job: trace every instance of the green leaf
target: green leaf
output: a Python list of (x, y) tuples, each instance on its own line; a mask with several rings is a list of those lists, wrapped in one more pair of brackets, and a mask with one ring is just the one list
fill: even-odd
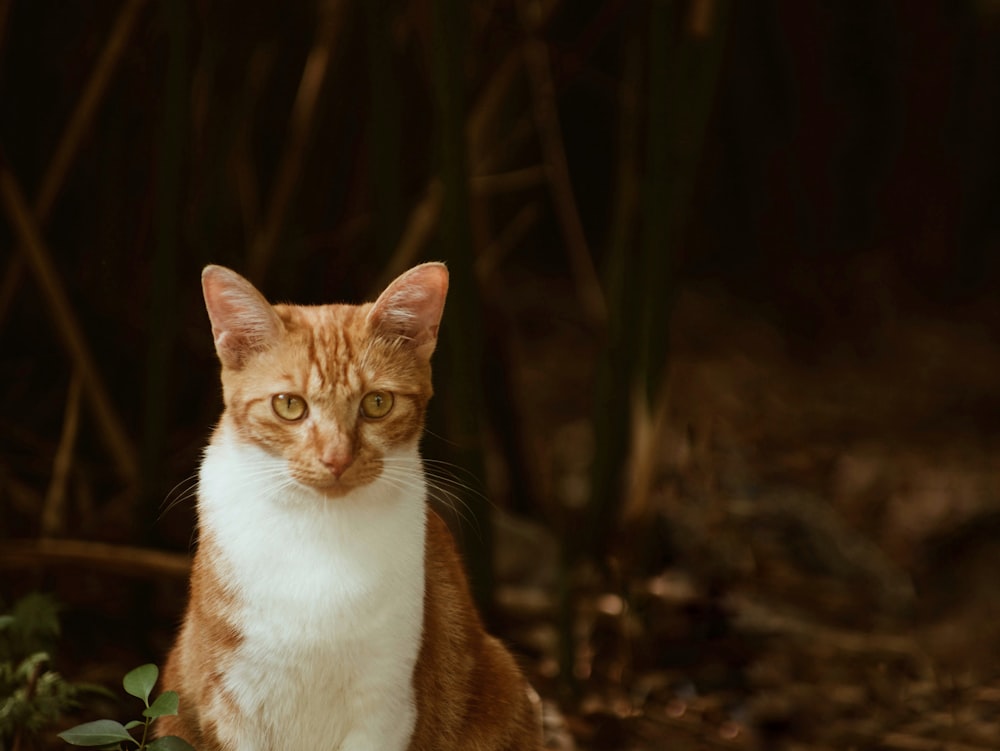
[(46, 650), (54, 646), (60, 631), (58, 616), (60, 608), (52, 596), (40, 593), (28, 593), (15, 604), (11, 613), (15, 621), (11, 629), (17, 632), (28, 652)]
[(163, 716), (176, 715), (178, 711), (179, 701), (177, 693), (173, 691), (165, 691), (159, 695), (153, 703), (147, 709), (143, 711), (143, 716), (150, 718), (154, 718)]
[(124, 726), (126, 730), (130, 730), (134, 728), (141, 727), (145, 724), (143, 721), (135, 720), (127, 722)]
[(50, 658), (48, 653), (41, 651), (30, 655), (20, 662), (17, 668), (16, 675), (26, 680), (30, 678), (42, 664), (49, 662)]
[(136, 668), (125, 675), (123, 681), (123, 687), (129, 694), (143, 700), (147, 707), (149, 706), (149, 696), (151, 691), (157, 680), (159, 672), (158, 667), (154, 664), (146, 664)]
[(58, 734), (59, 738), (72, 745), (93, 747), (115, 744), (125, 741), (138, 745), (126, 728), (116, 721), (110, 720), (99, 720), (82, 724)]
[(147, 751), (195, 751), (193, 747), (182, 738), (175, 736), (165, 736), (156, 739), (147, 744)]

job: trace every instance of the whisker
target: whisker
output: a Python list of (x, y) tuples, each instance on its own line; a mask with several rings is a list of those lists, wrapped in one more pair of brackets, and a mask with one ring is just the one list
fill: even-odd
[(160, 503), (160, 512), (157, 518), (157, 522), (162, 521), (165, 516), (177, 506), (183, 502), (197, 496), (198, 480), (198, 474), (193, 474), (175, 484)]
[[(425, 473), (424, 485), (428, 498), (453, 512), (463, 521), (464, 525), (474, 531), (480, 543), (484, 543), (484, 535), (481, 522), (473, 507), (463, 496), (462, 491), (473, 493), (485, 501), (495, 509), (486, 496), (448, 474)], [(395, 487), (403, 489), (419, 489), (419, 483), (414, 479), (406, 466), (394, 466), (391, 460), (386, 465), (382, 477)]]
[(424, 434), (434, 438), (448, 446), (453, 447), (459, 446), (457, 442), (442, 435), (424, 426)]

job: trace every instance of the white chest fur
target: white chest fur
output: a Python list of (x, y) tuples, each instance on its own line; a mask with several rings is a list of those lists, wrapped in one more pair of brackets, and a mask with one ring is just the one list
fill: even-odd
[(288, 479), (283, 461), (236, 440), (224, 428), (209, 447), (202, 467), (199, 504), (201, 535), (210, 535), (236, 595), (241, 644), (223, 663), (225, 687), (241, 716), (219, 732), (230, 732), (233, 750), (322, 748), (349, 751), (406, 749), (415, 718), (412, 673), (421, 642), (424, 582), (425, 490), (418, 455), (394, 458), (394, 462), (413, 460), (413, 482), (405, 489), (381, 479), (340, 499), (326, 499)]

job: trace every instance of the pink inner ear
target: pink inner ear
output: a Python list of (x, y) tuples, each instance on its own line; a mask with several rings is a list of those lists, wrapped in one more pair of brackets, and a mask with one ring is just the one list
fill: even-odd
[(224, 366), (239, 369), (252, 353), (262, 351), (271, 345), (279, 336), (283, 326), (272, 307), (250, 282), (232, 270), (219, 266), (207, 266), (202, 273), (203, 290), (206, 306), (211, 322), (217, 353)]
[(392, 282), (377, 300), (369, 315), (369, 321), (381, 333), (402, 337), (411, 341), (421, 355), (429, 357), (433, 351), (448, 289), (448, 272), (443, 263), (425, 263), (406, 272)]

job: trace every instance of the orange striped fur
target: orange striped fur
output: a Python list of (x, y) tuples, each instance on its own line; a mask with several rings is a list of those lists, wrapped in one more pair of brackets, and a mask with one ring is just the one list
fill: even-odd
[(509, 651), (486, 633), (470, 597), (463, 566), (447, 527), (428, 505), (418, 445), (431, 392), (430, 363), (447, 288), (447, 272), (442, 264), (423, 264), (400, 276), (373, 304), (316, 306), (270, 305), (244, 278), (225, 268), (210, 265), (202, 275), (205, 298), (221, 363), (225, 410), (206, 451), (198, 490), (199, 541), (192, 572), (188, 608), (165, 667), (163, 686), (180, 694), (180, 715), (159, 720), (159, 734), (182, 736), (201, 751), (298, 751), (305, 748), (333, 751), (521, 751), (541, 748), (537, 719), (528, 699), (528, 687)]

